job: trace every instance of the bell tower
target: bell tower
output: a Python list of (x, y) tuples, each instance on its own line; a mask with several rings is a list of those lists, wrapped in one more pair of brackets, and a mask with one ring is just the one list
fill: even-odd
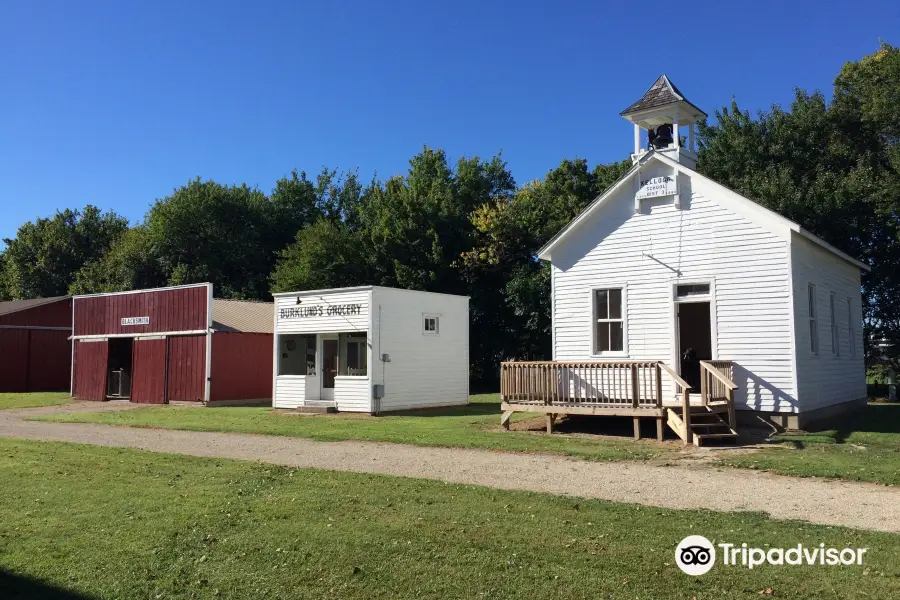
[[(706, 118), (707, 114), (687, 100), (664, 73), (654, 83), (639, 100), (634, 103), (619, 114), (634, 125), (634, 152), (631, 158), (636, 164), (646, 152), (652, 150), (658, 152), (692, 169), (696, 167), (697, 154), (695, 148), (695, 123)], [(688, 127), (687, 147), (682, 146), (680, 135), (680, 127)], [(642, 129), (647, 131), (647, 148), (642, 147)]]

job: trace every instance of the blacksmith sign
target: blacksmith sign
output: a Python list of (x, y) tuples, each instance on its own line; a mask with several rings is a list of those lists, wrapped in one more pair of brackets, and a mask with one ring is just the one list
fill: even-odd
[(325, 305), (301, 305), (294, 307), (280, 308), (278, 312), (279, 319), (297, 319), (328, 316), (343, 316), (358, 315), (362, 314), (363, 304), (329, 304)]
[(636, 199), (643, 199), (677, 195), (677, 187), (675, 178), (671, 176), (660, 176), (641, 180), (639, 189), (636, 195)]
[(142, 316), (140, 317), (125, 317), (121, 318), (121, 326), (125, 326), (148, 325), (150, 322), (150, 316)]

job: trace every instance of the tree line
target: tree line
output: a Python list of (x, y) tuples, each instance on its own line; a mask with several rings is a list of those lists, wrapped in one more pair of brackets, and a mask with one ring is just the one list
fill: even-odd
[[(324, 169), (313, 178), (298, 170), (277, 181), (269, 194), (246, 185), (226, 185), (196, 178), (154, 203), (141, 222), (132, 225), (120, 215), (91, 206), (68, 210), (22, 225), (0, 256), (0, 300), (123, 290), (211, 281), (218, 297), (267, 300), (272, 292), (371, 284), (470, 295), (472, 379), (488, 382), (495, 378), (500, 360), (550, 358), (549, 267), (536, 259), (536, 250), (631, 167), (630, 160), (591, 168), (584, 159), (565, 159), (542, 179), (519, 186), (503, 157), (464, 157), (452, 164), (442, 150), (426, 147), (410, 160), (406, 173), (383, 180), (361, 181), (357, 173)], [(844, 65), (835, 79), (832, 99), (798, 89), (789, 108), (777, 106), (752, 116), (734, 103), (715, 112), (715, 121), (700, 125), (698, 171), (798, 223), (873, 268), (862, 280), (867, 339), (880, 341), (868, 349), (870, 361), (896, 358), (896, 351), (883, 358), (884, 348), (900, 348), (900, 49), (884, 43), (874, 54)]]

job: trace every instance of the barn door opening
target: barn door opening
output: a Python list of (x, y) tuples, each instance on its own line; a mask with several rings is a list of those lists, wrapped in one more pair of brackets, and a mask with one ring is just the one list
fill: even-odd
[(131, 394), (133, 338), (110, 338), (107, 365), (107, 386), (106, 397), (112, 399), (130, 398)]

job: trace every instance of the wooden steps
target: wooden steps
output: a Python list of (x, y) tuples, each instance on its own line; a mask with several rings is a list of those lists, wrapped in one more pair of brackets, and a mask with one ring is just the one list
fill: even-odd
[(709, 441), (735, 441), (738, 436), (737, 432), (724, 420), (720, 416), (718, 411), (711, 407), (699, 406), (691, 406), (690, 411), (690, 417), (689, 436), (685, 429), (684, 421), (681, 408), (669, 408), (667, 422), (670, 428), (682, 439), (699, 447)]

